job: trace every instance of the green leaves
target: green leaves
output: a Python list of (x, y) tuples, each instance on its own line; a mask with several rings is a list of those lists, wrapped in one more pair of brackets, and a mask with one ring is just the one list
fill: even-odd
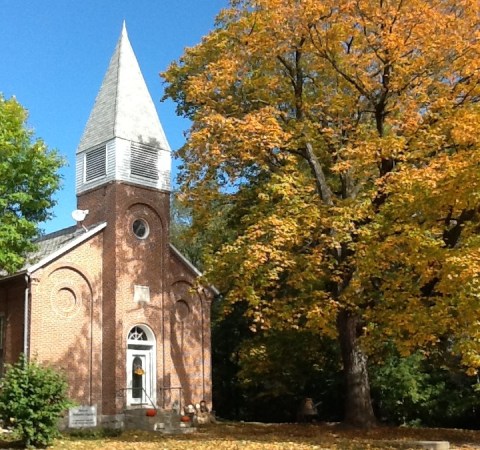
[(34, 362), (28, 363), (23, 355), (16, 364), (7, 368), (0, 393), (0, 416), (4, 423), (12, 427), (14, 431), (24, 442), (27, 447), (45, 447), (52, 443), (53, 439), (58, 433), (58, 418), (72, 404), (67, 398), (67, 384), (65, 378), (50, 368), (41, 366)]
[(38, 224), (48, 219), (51, 215), (50, 209), (54, 206), (55, 202), (53, 195), (60, 185), (60, 176), (57, 171), (63, 164), (63, 160), (55, 151), (49, 150), (43, 141), (39, 139), (34, 139), (32, 131), (27, 128), (27, 113), (17, 101), (13, 98), (6, 100), (0, 94), (0, 269), (11, 273), (19, 269), (23, 264), (26, 253), (33, 249), (31, 242), (39, 233)]
[(208, 217), (212, 202), (229, 197), (233, 232), (224, 246), (217, 246), (206, 265), (206, 273), (231, 302), (248, 301), (248, 313), (258, 329), (308, 327), (322, 333), (334, 334), (339, 312), (354, 318), (359, 325), (349, 336), (353, 345), (374, 354), (385, 340), (394, 342), (402, 356), (435, 345), (448, 335), (452, 340), (451, 350), (461, 355), (472, 375), (480, 365), (480, 300), (478, 241), (480, 226), (480, 185), (478, 178), (480, 139), (480, 38), (480, 3), (469, 0), (382, 2), (339, 0), (237, 0), (221, 16), (218, 27), (165, 72), (168, 96), (178, 102), (178, 111), (193, 120), (187, 143), (178, 154), (185, 160), (180, 179), (185, 198), (191, 203), (193, 217)]

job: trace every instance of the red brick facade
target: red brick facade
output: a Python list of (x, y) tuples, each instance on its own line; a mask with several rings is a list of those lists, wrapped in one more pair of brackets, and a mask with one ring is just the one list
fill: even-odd
[[(146, 377), (152, 375), (150, 395), (157, 406), (169, 409), (176, 400), (182, 405), (204, 399), (211, 403), (210, 330), (210, 290), (195, 286), (195, 272), (170, 248), (168, 240), (169, 216), (169, 193), (118, 182), (114, 182), (78, 196), (78, 207), (90, 211), (82, 225), (88, 228), (106, 221), (106, 226), (95, 235), (30, 274), (27, 293), (29, 298), (27, 343), (24, 339), (24, 302), (27, 277), (23, 274), (0, 282), (0, 314), (6, 318), (4, 356), (6, 362), (14, 362), (26, 346), (30, 357), (66, 372), (72, 399), (83, 405), (96, 405), (99, 416), (116, 417), (128, 405), (132, 390), (129, 384), (129, 371), (127, 338), (133, 327), (138, 326), (153, 333), (155, 342), (147, 353), (153, 366), (145, 367)], [(149, 233), (145, 239), (139, 239), (133, 232), (132, 223), (139, 218), (148, 223)], [(149, 301), (139, 302), (134, 300), (135, 285), (149, 289)], [(141, 403), (147, 408), (149, 401), (144, 399)]]
[(76, 189), (80, 218), (87, 214), (80, 227), (62, 230), (44, 238), (39, 260), (14, 276), (0, 278), (0, 323), (4, 324), (3, 337), (0, 330), (0, 354), (5, 362), (13, 364), (21, 353), (65, 372), (69, 383), (71, 397), (81, 405), (96, 405), (98, 415), (105, 420), (115, 420), (126, 407), (148, 406), (153, 403), (163, 408), (204, 400), (211, 404), (210, 290), (196, 286), (195, 280), (198, 273), (169, 243), (170, 172), (171, 162), (170, 148), (129, 41), (124, 24), (122, 32), (76, 153)]

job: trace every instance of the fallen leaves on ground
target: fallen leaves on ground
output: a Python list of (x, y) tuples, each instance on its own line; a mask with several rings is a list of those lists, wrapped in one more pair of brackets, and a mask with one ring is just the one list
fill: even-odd
[(386, 450), (420, 448), (414, 445), (414, 441), (450, 441), (450, 449), (465, 450), (480, 449), (480, 431), (452, 429), (401, 428), (379, 427), (368, 430), (351, 429), (340, 424), (316, 424), (310, 425), (288, 424), (222, 423), (200, 428), (195, 433), (178, 436), (169, 436), (154, 432), (140, 431), (125, 431), (119, 437), (99, 438), (83, 438), (67, 436), (57, 440), (51, 448), (55, 450), (71, 450), (76, 449), (89, 450), (98, 448), (125, 450), (135, 449), (150, 450), (212, 450), (256, 450), (260, 449), (277, 450), (289, 450), (324, 449), (341, 450), (382, 449)]

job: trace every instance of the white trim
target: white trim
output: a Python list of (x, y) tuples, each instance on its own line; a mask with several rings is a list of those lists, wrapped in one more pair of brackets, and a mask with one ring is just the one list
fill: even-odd
[(199, 277), (203, 275), (184, 255), (172, 244), (170, 242), (170, 247), (174, 252), (181, 260), (184, 263)]
[(108, 222), (103, 222), (103, 223), (80, 235), (61, 248), (54, 252), (50, 254), (36, 263), (26, 269), (26, 271), (29, 275), (45, 265), (49, 263), (70, 250), (76, 246), (87, 240), (94, 235), (105, 228)]
[[(157, 402), (156, 395), (157, 384), (156, 380), (157, 376), (157, 367), (156, 352), (157, 347), (155, 334), (151, 328), (144, 324), (137, 324), (130, 328), (127, 335), (126, 363), (127, 399), (127, 406), (144, 405), (147, 407), (155, 406)], [(149, 399), (145, 399), (146, 403), (142, 402), (143, 396), (139, 403), (133, 400), (132, 393), (132, 381), (131, 364), (135, 355), (145, 357), (145, 368), (146, 372), (143, 379), (144, 388), (153, 403), (151, 406)], [(139, 327), (146, 333), (147, 339), (146, 341), (129, 340), (128, 337), (131, 331), (134, 327)], [(137, 350), (129, 346), (140, 345), (151, 348), (143, 350)]]
[[(170, 247), (178, 258), (199, 277), (203, 276), (203, 273), (198, 270), (172, 243), (169, 243)], [(220, 293), (217, 288), (214, 287), (216, 286), (209, 285), (208, 287), (212, 290), (215, 295), (219, 295)]]
[[(150, 227), (148, 221), (141, 217), (139, 218), (134, 218), (134, 219), (131, 223), (131, 229), (136, 238), (141, 240), (145, 240), (149, 236), (150, 232)], [(135, 224), (139, 222), (143, 224), (145, 228), (145, 232), (143, 235), (139, 235), (136, 231), (135, 228)]]
[[(152, 329), (148, 326), (144, 324), (138, 324), (131, 327), (130, 328), (127, 335), (127, 345), (129, 344), (136, 345), (140, 344), (141, 345), (156, 345), (156, 339), (155, 334)], [(128, 339), (128, 335), (129, 336), (131, 331), (136, 327), (140, 328), (145, 332), (146, 332), (147, 339), (146, 341), (140, 340), (134, 340)]]

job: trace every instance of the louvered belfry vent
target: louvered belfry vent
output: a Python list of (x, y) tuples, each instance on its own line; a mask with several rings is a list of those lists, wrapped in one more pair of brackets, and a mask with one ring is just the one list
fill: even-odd
[(87, 123), (76, 153), (76, 191), (77, 195), (114, 182), (128, 183), (170, 193), (171, 150), (139, 66), (124, 26)]
[(159, 180), (158, 167), (158, 150), (155, 149), (146, 145), (132, 142), (131, 145), (131, 175), (137, 176), (153, 180)]
[(107, 146), (103, 145), (85, 153), (85, 181), (88, 182), (106, 176), (106, 147)]

